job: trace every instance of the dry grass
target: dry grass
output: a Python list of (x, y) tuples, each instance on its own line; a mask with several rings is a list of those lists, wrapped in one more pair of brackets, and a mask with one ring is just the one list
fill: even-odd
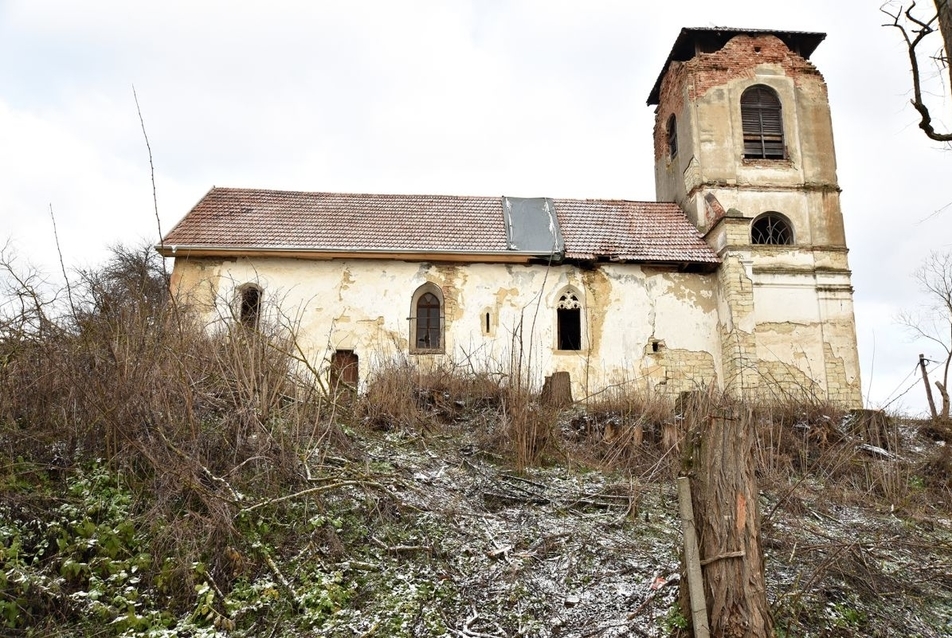
[[(103, 459), (142, 496), (136, 524), (150, 533), (153, 556), (175, 556), (169, 608), (182, 609), (192, 602), (196, 575), (190, 566), (203, 559), (222, 588), (232, 579), (227, 552), (244, 534), (238, 512), (251, 496), (261, 503), (310, 485), (309, 469), (328, 454), (349, 455), (349, 442), (338, 425), (438, 435), (444, 428), (469, 429), (482, 450), (519, 470), (555, 459), (574, 465), (594, 466), (631, 477), (633, 495), (647, 483), (666, 483), (681, 467), (680, 446), (688, 424), (685, 411), (664, 395), (617, 388), (574, 408), (560, 411), (542, 404), (525, 383), (507, 383), (511, 370), (482, 374), (451, 368), (428, 369), (397, 362), (376, 370), (364, 394), (351, 400), (327, 395), (318, 372), (297, 358), (293, 325), (263, 324), (253, 331), (236, 325), (213, 334), (169, 301), (164, 273), (149, 249), (119, 251), (104, 269), (82, 273), (67, 294), (46, 294), (38, 277), (17, 272), (9, 258), (0, 261), (0, 382), (0, 479), (9, 482), (32, 473), (54, 477), (94, 459)], [(806, 483), (841, 501), (878, 499), (886, 505), (915, 512), (936, 504), (952, 506), (952, 453), (947, 445), (917, 456), (902, 449), (898, 425), (891, 421), (876, 445), (887, 442), (888, 456), (861, 447), (868, 442), (835, 407), (814, 401), (751, 405), (704, 395), (709, 409), (728, 410), (754, 431), (757, 475), (775, 510), (796, 510), (809, 501), (800, 488)]]
[[(1, 260), (0, 276), (7, 288), (0, 316), (0, 445), (5, 466), (13, 460), (58, 475), (97, 459), (104, 459), (136, 491), (147, 495), (137, 525), (152, 532), (154, 556), (177, 556), (172, 604), (188, 604), (194, 594), (190, 565), (204, 557), (219, 556), (236, 539), (235, 514), (244, 493), (267, 499), (306, 479), (301, 462), (343, 443), (343, 438), (327, 417), (334, 409), (309, 369), (294, 358), (293, 333), (286, 326), (262, 325), (257, 331), (235, 327), (210, 335), (189, 313), (170, 302), (164, 272), (150, 247), (134, 250), (116, 249), (112, 260), (100, 270), (84, 272), (69, 289), (69, 300), (43, 295), (34, 275), (19, 274), (9, 259)], [(15, 303), (28, 297), (30, 304)]]
[(621, 471), (650, 480), (662, 475), (669, 476), (672, 470), (676, 471), (681, 424), (670, 398), (658, 393), (641, 389), (632, 390), (627, 386), (618, 386), (590, 399), (584, 409), (575, 412), (563, 429), (570, 443), (569, 449), (577, 462), (592, 464), (609, 471)]
[(481, 412), (498, 410), (502, 402), (504, 392), (496, 378), (490, 375), (476, 375), (451, 367), (427, 368), (411, 365), (404, 360), (378, 366), (369, 380), (366, 391), (358, 400), (355, 415), (359, 423), (372, 429), (432, 432), (441, 427), (472, 418)]
[(361, 424), (372, 429), (403, 430), (435, 435), (442, 428), (464, 423), (469, 427), (482, 429), (477, 433), (486, 450), (509, 459), (520, 471), (543, 460), (554, 449), (558, 411), (540, 404), (536, 396), (523, 387), (515, 387), (504, 382), (508, 374), (476, 374), (456, 368), (442, 367), (431, 369), (402, 362), (397, 362), (378, 368), (369, 382), (366, 393), (360, 397), (356, 414)]

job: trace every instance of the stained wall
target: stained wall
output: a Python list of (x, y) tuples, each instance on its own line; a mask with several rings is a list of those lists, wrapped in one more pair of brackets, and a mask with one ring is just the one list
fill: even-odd
[[(718, 273), (717, 293), (724, 384), (740, 395), (773, 398), (804, 396), (859, 407), (862, 403), (850, 274), (837, 179), (831, 118), (825, 81), (814, 65), (789, 48), (780, 38), (769, 34), (737, 34), (715, 52), (697, 53), (689, 60), (672, 62), (661, 82), (655, 123), (655, 172), (658, 201), (677, 201), (724, 262)], [(745, 159), (740, 100), (745, 90), (756, 85), (770, 87), (781, 101), (785, 154), (783, 159)], [(792, 245), (752, 245), (751, 224), (764, 213), (779, 213), (788, 220), (793, 232)], [(678, 153), (668, 148), (667, 124), (672, 114), (677, 120)]]
[[(407, 363), (423, 366), (459, 366), (468, 371), (486, 372), (506, 377), (522, 373), (537, 390), (545, 377), (557, 371), (569, 371), (575, 399), (583, 399), (616, 384), (670, 394), (717, 385), (721, 372), (717, 323), (716, 274), (685, 273), (630, 264), (613, 264), (587, 269), (566, 265), (461, 264), (380, 260), (352, 260), (248, 259), (224, 260), (176, 259), (174, 276), (180, 298), (205, 315), (210, 328), (234, 320), (241, 287), (250, 283), (263, 290), (264, 317), (297, 326), (303, 348), (315, 366), (326, 369), (335, 350), (351, 350), (358, 355), (362, 385), (382, 366)], [(411, 344), (411, 301), (416, 290), (427, 284), (438, 286), (443, 298), (445, 322), (443, 352), (417, 354)], [(558, 350), (556, 314), (560, 296), (567, 291), (576, 293), (581, 303), (581, 350)]]

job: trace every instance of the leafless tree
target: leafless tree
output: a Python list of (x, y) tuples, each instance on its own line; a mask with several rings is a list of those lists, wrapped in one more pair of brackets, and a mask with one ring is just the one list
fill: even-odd
[(934, 380), (942, 398), (942, 406), (940, 417), (943, 421), (948, 421), (950, 414), (950, 401), (947, 389), (950, 366), (952, 362), (952, 252), (933, 252), (915, 272), (915, 277), (921, 288), (928, 296), (928, 303), (917, 313), (905, 312), (900, 315), (900, 320), (914, 335), (927, 339), (940, 347), (944, 357), (940, 380)]
[(947, 91), (952, 87), (952, 67), (949, 63), (952, 47), (952, 0), (934, 0), (935, 12), (930, 18), (929, 13), (916, 11), (916, 1), (911, 2), (908, 7), (904, 7), (904, 3), (888, 2), (881, 6), (881, 11), (893, 20), (883, 26), (893, 27), (900, 31), (907, 45), (913, 83), (913, 95), (912, 104), (920, 116), (919, 126), (931, 140), (943, 142), (952, 142), (952, 132), (935, 131), (932, 114), (923, 97), (923, 80), (920, 68), (920, 47), (927, 37), (938, 30), (944, 44), (931, 57), (943, 74), (948, 76)]

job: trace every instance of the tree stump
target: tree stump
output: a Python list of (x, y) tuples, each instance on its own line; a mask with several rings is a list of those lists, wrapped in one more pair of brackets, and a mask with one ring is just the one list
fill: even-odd
[(898, 453), (898, 436), (890, 430), (890, 421), (886, 413), (880, 410), (855, 409), (850, 412), (850, 429), (851, 433), (860, 437), (864, 442), (891, 452)]
[[(689, 420), (694, 426), (688, 433), (683, 454), (683, 472), (691, 478), (691, 489), (696, 527), (700, 541), (700, 552), (706, 602), (709, 614), (711, 635), (726, 638), (765, 638), (773, 635), (773, 625), (766, 596), (763, 553), (760, 538), (759, 490), (756, 483), (753, 450), (753, 439), (744, 420), (725, 414), (694, 414)], [(682, 610), (686, 600), (687, 592), (682, 590)]]
[(540, 399), (543, 405), (559, 408), (567, 407), (573, 403), (571, 388), (571, 384), (570, 373), (566, 371), (558, 371), (545, 378)]

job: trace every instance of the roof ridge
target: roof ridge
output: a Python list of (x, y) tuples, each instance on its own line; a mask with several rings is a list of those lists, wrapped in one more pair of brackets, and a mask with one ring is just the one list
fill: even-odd
[(541, 195), (531, 196), (501, 195), (466, 195), (423, 193), (379, 193), (328, 191), (316, 191), (270, 188), (230, 187), (215, 186), (206, 194), (227, 192), (249, 194), (264, 194), (306, 196), (326, 196), (352, 198), (432, 199), (469, 200), (501, 200), (505, 198), (517, 198), (530, 199), (541, 198), (564, 202), (586, 202), (638, 204), (642, 205), (680, 207), (674, 202), (661, 202), (654, 200), (647, 200), (612, 197), (608, 198), (586, 197), (565, 197)]

